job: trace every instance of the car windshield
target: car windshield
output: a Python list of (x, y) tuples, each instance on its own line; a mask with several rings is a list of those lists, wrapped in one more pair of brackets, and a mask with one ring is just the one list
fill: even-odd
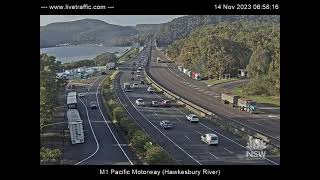
[(211, 137), (211, 140), (217, 140), (217, 137)]

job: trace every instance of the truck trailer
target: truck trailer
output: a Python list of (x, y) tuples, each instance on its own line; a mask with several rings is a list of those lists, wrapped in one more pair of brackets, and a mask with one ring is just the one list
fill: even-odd
[(235, 95), (228, 93), (222, 93), (221, 95), (221, 99), (224, 104), (229, 104), (233, 106), (234, 107), (236, 107), (238, 104), (238, 99), (241, 98), (237, 95)]
[(83, 128), (82, 121), (78, 112), (78, 110), (74, 109), (69, 109), (67, 112), (68, 123), (68, 127), (70, 132), (71, 143), (73, 144), (84, 143), (84, 133)]
[(127, 83), (124, 83), (124, 91), (129, 92), (127, 91), (132, 91), (132, 90), (131, 86), (129, 82), (125, 82)]

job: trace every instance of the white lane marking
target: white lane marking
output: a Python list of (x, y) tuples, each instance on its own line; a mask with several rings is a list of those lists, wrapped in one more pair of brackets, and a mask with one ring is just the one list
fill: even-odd
[(233, 152), (226, 148), (223, 148), (231, 154), (233, 154)]
[(47, 124), (42, 126), (41, 129), (44, 127), (53, 125), (64, 124), (69, 122), (59, 122), (61, 123), (57, 123)]
[(217, 159), (219, 159), (219, 158), (210, 152), (208, 153)]
[(180, 123), (181, 121), (179, 118), (176, 118)]
[[(128, 144), (119, 144), (121, 146), (128, 146)], [(118, 144), (114, 144), (112, 145), (114, 146), (118, 146)]]
[(280, 110), (280, 108), (278, 107), (258, 107), (259, 109), (270, 110)]
[[(101, 109), (99, 104), (99, 100), (98, 95), (99, 89), (102, 83), (105, 79), (103, 79), (100, 83), (97, 88), (96, 94), (96, 98), (99, 109), (102, 116), (110, 132), (116, 141), (119, 147), (123, 153), (126, 157), (128, 161), (129, 161), (132, 166), (133, 164), (123, 149), (120, 145), (119, 141), (118, 140), (111, 129), (104, 116)], [(101, 90), (100, 93), (102, 92)]]
[(122, 90), (125, 95), (126, 96), (128, 100), (140, 115), (145, 119), (157, 130), (165, 137), (177, 147), (186, 154), (192, 159), (200, 165), (202, 165), (201, 163), (188, 153), (182, 148), (172, 140), (166, 135), (157, 127), (147, 118), (134, 106), (130, 100), (130, 99), (125, 92), (125, 91)]
[[(99, 123), (105, 123), (105, 121), (92, 121), (90, 122)], [(107, 121), (107, 123), (113, 123), (111, 121)]]
[(281, 118), (278, 116), (272, 115), (268, 115), (269, 118)]
[[(205, 127), (214, 132), (225, 138), (234, 143), (247, 150), (247, 148), (240, 144), (227, 137), (216, 131), (205, 125), (200, 122), (198, 123)], [(267, 160), (268, 160), (268, 161), (273, 163), (274, 164), (279, 165), (277, 163), (273, 161), (268, 159), (269, 158), (263, 158)]]
[(186, 138), (190, 141), (192, 140), (187, 136), (185, 135)]
[(91, 130), (93, 134), (96, 144), (97, 148), (96, 148), (95, 152), (86, 158), (74, 164), (74, 165), (78, 165), (83, 162), (91, 158), (92, 157), (98, 152), (99, 148), (99, 144), (96, 137), (95, 133), (92, 127), (88, 112), (88, 110), (84, 102), (80, 99), (79, 99), (80, 101), (84, 106), (86, 110), (87, 117), (90, 127)]
[[(225, 136), (220, 133), (219, 133), (216, 131), (205, 125), (200, 122), (199, 122), (201, 125), (214, 132), (229, 140), (234, 143), (247, 150), (247, 148), (240, 144)], [(275, 162), (267, 158), (265, 158), (266, 160), (274, 164), (278, 165), (280, 165)], [(174, 109), (175, 109), (181, 113), (185, 115), (187, 115), (180, 110), (174, 107)], [(156, 94), (159, 98), (163, 99), (162, 97), (157, 94)]]
[(101, 77), (97, 77), (94, 81), (90, 86), (88, 89), (88, 93), (89, 92), (91, 88), (92, 88), (96, 81), (99, 81), (97, 80), (101, 79)]
[(198, 131), (194, 131), (197, 133), (201, 135), (203, 134)]
[(265, 126), (261, 124), (254, 121), (252, 121), (250, 122), (256, 124), (260, 126)]

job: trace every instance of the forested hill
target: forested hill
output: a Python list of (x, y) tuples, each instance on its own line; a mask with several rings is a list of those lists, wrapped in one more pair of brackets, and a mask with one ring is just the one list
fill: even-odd
[(280, 23), (280, 16), (266, 15), (209, 15), (201, 16), (197, 15), (190, 16), (184, 16), (176, 18), (170, 22), (161, 24), (160, 29), (153, 29), (158, 31), (156, 33), (156, 38), (159, 46), (166, 46), (170, 44), (176, 40), (183, 38), (190, 34), (191, 31), (199, 27), (209, 25), (214, 25), (223, 22), (237, 22), (242, 21), (258, 23)]
[(131, 44), (132, 36), (136, 35), (138, 32), (134, 27), (126, 26), (120, 26), (107, 23), (103, 21), (92, 19), (84, 19), (68, 22), (51, 23), (45, 26), (40, 26), (40, 47), (48, 47), (66, 43), (73, 44), (102, 44), (106, 46), (116, 46), (118, 45), (123, 46)]
[(220, 78), (222, 74), (229, 73), (235, 76), (238, 69), (247, 69), (252, 80), (251, 86), (252, 94), (279, 95), (280, 91), (280, 23), (238, 21), (236, 22), (223, 22), (216, 25), (205, 26), (194, 31), (183, 39), (178, 40), (171, 44), (166, 50), (170, 58), (176, 61), (176, 63), (192, 70), (200, 72), (204, 76), (211, 78)]

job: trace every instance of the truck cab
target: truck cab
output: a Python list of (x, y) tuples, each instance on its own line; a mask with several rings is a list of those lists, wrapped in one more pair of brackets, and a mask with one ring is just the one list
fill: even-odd
[(217, 145), (218, 143), (218, 136), (212, 133), (208, 133), (201, 136), (201, 141), (202, 141), (209, 145)]

